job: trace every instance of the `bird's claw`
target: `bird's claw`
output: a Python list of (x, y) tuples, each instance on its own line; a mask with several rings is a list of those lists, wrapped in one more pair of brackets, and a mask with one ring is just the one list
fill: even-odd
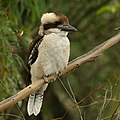
[(49, 83), (47, 76), (44, 76), (43, 78), (46, 83)]
[(55, 74), (59, 77), (61, 73), (61, 71), (59, 71)]
[[(44, 76), (43, 78), (46, 83), (47, 83), (51, 82), (48, 80), (48, 76)], [(55, 75), (57, 76), (55, 77), (59, 77), (61, 73), (61, 71), (57, 71)], [(51, 81), (52, 82), (53, 82), (57, 79), (56, 78)]]

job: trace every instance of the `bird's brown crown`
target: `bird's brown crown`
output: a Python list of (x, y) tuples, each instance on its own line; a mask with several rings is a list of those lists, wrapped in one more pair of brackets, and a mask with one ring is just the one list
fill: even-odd
[(53, 23), (66, 24), (70, 23), (69, 22), (68, 18), (64, 15), (61, 13), (53, 12), (55, 13), (47, 13), (43, 14), (43, 16), (41, 18), (41, 24), (43, 25)]

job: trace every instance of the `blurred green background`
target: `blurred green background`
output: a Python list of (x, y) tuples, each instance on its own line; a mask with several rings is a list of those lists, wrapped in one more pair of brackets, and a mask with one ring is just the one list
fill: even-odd
[[(69, 18), (71, 25), (75, 26), (78, 30), (78, 32), (69, 34), (69, 36), (71, 43), (71, 53), (70, 60), (71, 60), (87, 52), (96, 46), (118, 33), (114, 28), (120, 27), (120, 0), (0, 0), (0, 101), (1, 101), (13, 95), (29, 84), (28, 75), (27, 57), (29, 44), (36, 35), (40, 24), (40, 19), (43, 13), (48, 12), (60, 12), (64, 14)], [(81, 67), (69, 72), (69, 73), (60, 78), (63, 83), (66, 87), (64, 88), (59, 79), (53, 83), (51, 83), (45, 93), (43, 105), (41, 112), (37, 117), (31, 116), (29, 117), (26, 111), (27, 98), (14, 106), (0, 113), (0, 120), (50, 120), (58, 118), (63, 116), (66, 111), (68, 111), (62, 120), (109, 120), (115, 109), (117, 105), (120, 100), (120, 44), (118, 44), (113, 47), (105, 52), (95, 61), (81, 66)], [(95, 89), (100, 86), (106, 82), (108, 83), (104, 87), (98, 90), (93, 94), (77, 106), (73, 108), (71, 108), (74, 104), (78, 102)], [(120, 108), (118, 108), (113, 116), (112, 120), (119, 120), (120, 114)], [(66, 88), (68, 92), (64, 89)]]

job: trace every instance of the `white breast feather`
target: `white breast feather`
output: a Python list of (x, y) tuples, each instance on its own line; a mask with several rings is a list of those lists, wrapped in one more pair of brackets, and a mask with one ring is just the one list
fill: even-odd
[(52, 75), (50, 74), (55, 74), (62, 70), (67, 66), (69, 58), (70, 52), (70, 45), (69, 40), (68, 38), (64, 36), (60, 36), (54, 33), (50, 33), (52, 34), (46, 35), (44, 36), (43, 40), (38, 49), (39, 52), (38, 57), (36, 61), (31, 67), (32, 81), (35, 81), (39, 79), (43, 76)]

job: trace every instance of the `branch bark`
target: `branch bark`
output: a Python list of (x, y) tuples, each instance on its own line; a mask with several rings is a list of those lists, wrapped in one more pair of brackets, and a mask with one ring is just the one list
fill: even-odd
[[(105, 51), (119, 42), (120, 42), (120, 33), (111, 38), (106, 41), (93, 49), (87, 53), (75, 59), (70, 62), (66, 69), (65, 69), (61, 72), (60, 76), (67, 73), (68, 72), (80, 66), (81, 66), (81, 65), (94, 60), (99, 56)], [(22, 90), (11, 97), (4, 100), (5, 101), (0, 102), (0, 111), (2, 111), (17, 103), (19, 101), (25, 99), (28, 95), (42, 87), (45, 83), (44, 79), (40, 79), (40, 80), (33, 83)], [(49, 83), (50, 82), (57, 77), (54, 74), (53, 76), (49, 76), (48, 79)]]

